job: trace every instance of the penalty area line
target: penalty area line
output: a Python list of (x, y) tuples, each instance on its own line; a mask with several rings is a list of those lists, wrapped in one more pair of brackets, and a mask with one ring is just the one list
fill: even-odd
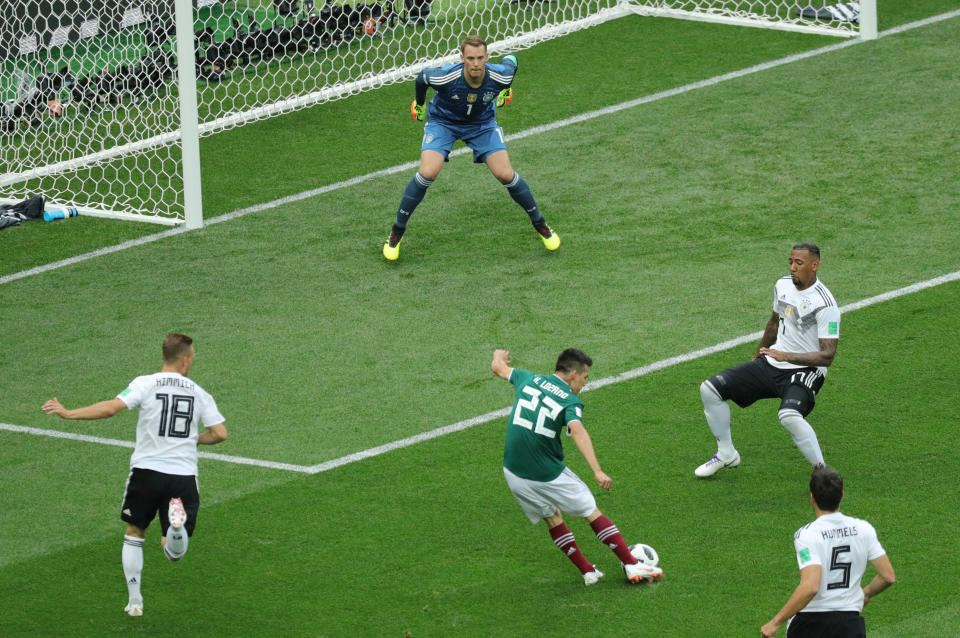
[[(199, 458), (230, 463), (308, 474), (317, 474), (484, 424), (509, 416), (512, 407), (505, 407), (500, 409), (398, 440), (309, 466), (199, 451)], [(669, 358), (588, 383), (581, 392), (587, 392), (647, 375), (657, 371), (731, 349), (757, 340), (763, 335), (761, 330), (707, 347)], [(960, 280), (960, 270), (867, 298), (840, 307), (841, 313), (848, 313), (947, 283)], [(67, 432), (15, 425), (0, 422), (0, 431), (5, 431), (72, 440), (133, 449), (134, 442)]]
[[(314, 474), (393, 451), (509, 416), (512, 408), (506, 407), (485, 414), (346, 456), (309, 467), (307, 472)], [(758, 331), (707, 347), (669, 358), (612, 376), (603, 378), (587, 383), (581, 393), (630, 380), (667, 368), (727, 350), (759, 339), (764, 332)], [(946, 283), (960, 280), (960, 270), (947, 274), (855, 302), (841, 307), (841, 313), (847, 313)]]
[[(93, 443), (110, 446), (133, 449), (135, 446), (134, 442), (61, 431), (9, 424), (0, 422), (0, 430), (4, 431)], [(257, 466), (273, 469), (297, 472), (309, 473), (310, 467), (286, 463), (247, 458), (243, 457), (198, 451), (199, 458), (209, 459), (237, 464)]]

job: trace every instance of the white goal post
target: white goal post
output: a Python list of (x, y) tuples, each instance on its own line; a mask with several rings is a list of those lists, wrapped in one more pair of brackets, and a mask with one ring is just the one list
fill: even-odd
[(50, 206), (75, 206), (82, 214), (201, 227), (199, 138), (227, 129), (413, 78), (422, 67), (457, 61), (461, 38), (480, 30), (497, 56), (631, 14), (692, 19), (867, 39), (877, 37), (876, 0), (836, 3), (825, 0), (389, 0), (355, 2), (324, 0), (6, 0), (0, 4), (0, 203), (18, 201), (35, 194), (45, 194)]

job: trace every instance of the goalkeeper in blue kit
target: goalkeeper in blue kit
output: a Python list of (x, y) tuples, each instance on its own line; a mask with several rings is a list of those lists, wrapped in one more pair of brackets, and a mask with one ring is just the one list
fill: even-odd
[[(511, 196), (525, 211), (546, 248), (552, 252), (560, 247), (560, 239), (547, 224), (525, 180), (514, 171), (507, 152), (502, 131), (495, 119), (496, 107), (507, 105), (512, 97), (511, 85), (518, 65), (515, 55), (506, 55), (500, 64), (490, 64), (486, 41), (476, 36), (469, 36), (461, 43), (461, 63), (423, 70), (416, 78), (416, 97), (410, 108), (413, 119), (426, 121), (421, 149), (421, 163), (418, 171), (406, 187), (390, 235), (383, 246), (383, 256), (392, 262), (399, 258), (399, 246), (412, 213), (423, 199), (429, 186), (435, 181), (455, 141), (462, 140), (472, 149), (475, 163), (486, 163), (491, 172), (507, 189)], [(428, 87), (436, 92), (431, 101), (425, 106)]]

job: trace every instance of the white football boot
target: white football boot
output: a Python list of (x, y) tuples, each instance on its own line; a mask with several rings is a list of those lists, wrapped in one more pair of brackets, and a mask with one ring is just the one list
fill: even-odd
[(632, 583), (655, 582), (662, 577), (664, 572), (661, 568), (649, 566), (639, 562), (633, 565), (623, 564), (623, 570), (628, 580)]
[(735, 452), (735, 456), (729, 460), (723, 460), (716, 454), (709, 460), (695, 469), (695, 474), (697, 477), (704, 478), (712, 476), (722, 469), (732, 469), (739, 466), (741, 459), (739, 453)]
[(602, 572), (600, 572), (595, 565), (593, 571), (583, 574), (583, 578), (585, 586), (589, 586), (597, 583), (604, 575)]

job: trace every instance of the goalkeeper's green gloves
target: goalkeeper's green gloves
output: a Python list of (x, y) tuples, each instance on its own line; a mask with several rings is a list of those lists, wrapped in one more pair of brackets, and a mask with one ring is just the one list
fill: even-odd
[(511, 101), (513, 97), (513, 91), (512, 87), (502, 90), (498, 95), (495, 102), (497, 108), (506, 107)]
[(513, 62), (514, 66), (518, 66), (518, 61), (515, 55), (513, 54), (507, 54), (501, 61), (501, 63), (504, 63), (510, 60)]
[(411, 115), (413, 119), (418, 121), (422, 121), (426, 120), (426, 110), (424, 105), (418, 104), (415, 99), (411, 104), (410, 111)]

